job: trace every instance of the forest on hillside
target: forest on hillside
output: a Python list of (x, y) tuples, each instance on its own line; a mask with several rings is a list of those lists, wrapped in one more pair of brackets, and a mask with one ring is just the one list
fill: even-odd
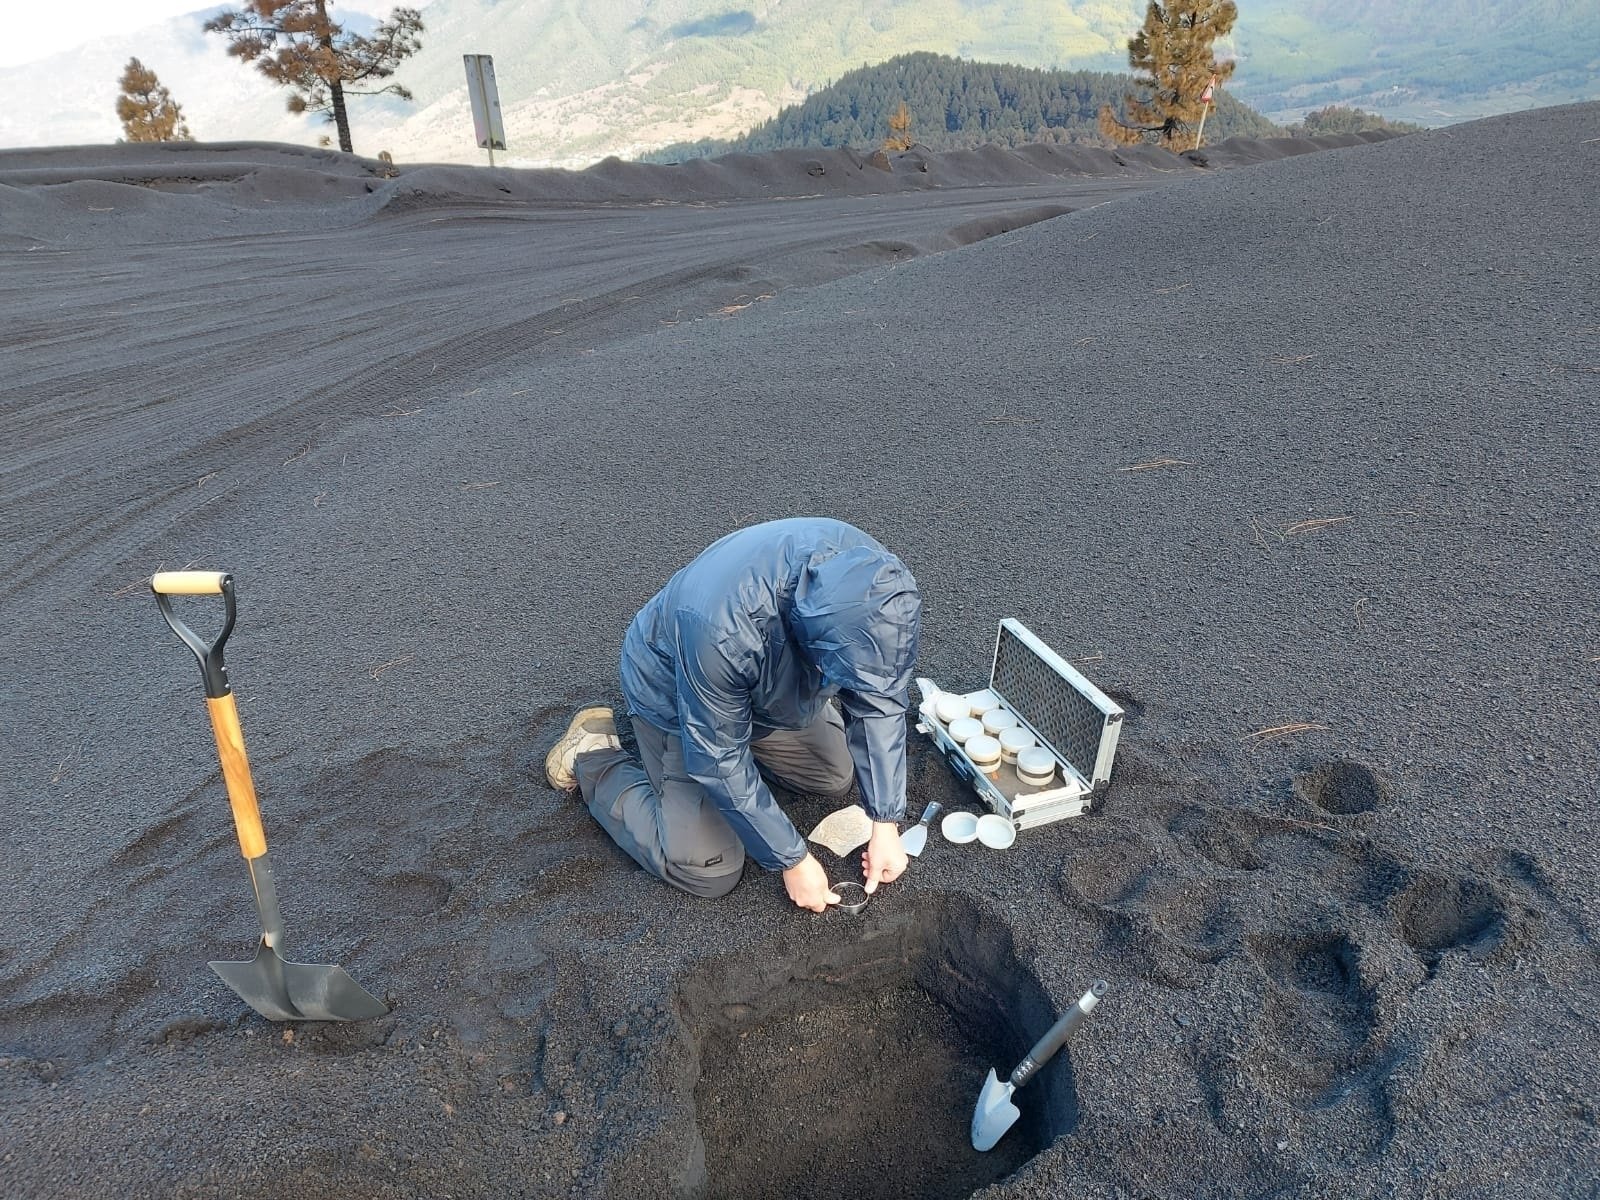
[[(1037, 143), (1109, 145), (1098, 129), (1097, 113), (1107, 102), (1119, 110), (1135, 82), (1131, 75), (1095, 72), (1046, 70), (970, 61), (929, 53), (913, 53), (849, 72), (834, 83), (781, 112), (742, 138), (674, 144), (647, 157), (660, 162), (741, 152), (757, 153), (796, 147), (876, 147), (884, 142), (890, 119), (904, 102), (910, 117), (909, 138), (930, 150), (941, 151), (995, 144), (1014, 146)], [(1222, 91), (1204, 129), (1210, 143), (1231, 136), (1277, 137), (1286, 131)]]

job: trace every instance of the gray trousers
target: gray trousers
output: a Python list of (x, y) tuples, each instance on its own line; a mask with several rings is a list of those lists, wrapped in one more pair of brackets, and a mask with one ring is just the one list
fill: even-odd
[[(622, 750), (600, 750), (578, 756), (574, 765), (579, 788), (592, 814), (623, 850), (650, 873), (690, 894), (707, 898), (725, 895), (738, 884), (745, 860), (744, 847), (709, 795), (684, 769), (681, 738), (635, 718), (633, 726), (642, 764)], [(795, 791), (842, 796), (853, 785), (854, 769), (838, 708), (831, 703), (811, 726), (801, 731), (774, 730), (752, 742), (752, 752), (763, 775)]]

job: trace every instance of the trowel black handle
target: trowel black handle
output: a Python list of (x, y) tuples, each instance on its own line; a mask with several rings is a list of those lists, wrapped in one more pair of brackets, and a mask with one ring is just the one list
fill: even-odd
[[(201, 667), (206, 696), (210, 699), (218, 699), (231, 693), (222, 649), (236, 622), (236, 604), (231, 573), (215, 571), (172, 571), (155, 573), (151, 585), (162, 615), (173, 630), (195, 654)], [(174, 614), (169, 597), (175, 595), (219, 595), (223, 596), (225, 603), (225, 621), (220, 633), (210, 642), (205, 641)]]
[(924, 826), (928, 826), (941, 807), (940, 803), (936, 802), (930, 802), (925, 809), (918, 823)]
[(1021, 1087), (1058, 1052), (1085, 1020), (1109, 987), (1104, 980), (1094, 982), (1086, 993), (1042, 1036), (1012, 1073), (1008, 1082), (1015, 1088)]

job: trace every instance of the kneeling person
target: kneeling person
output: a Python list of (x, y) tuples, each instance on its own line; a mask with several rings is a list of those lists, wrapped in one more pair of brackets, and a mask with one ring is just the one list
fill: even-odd
[(668, 883), (698, 896), (721, 896), (738, 884), (746, 854), (768, 869), (780, 872), (795, 904), (820, 913), (834, 900), (824, 871), (775, 800), (761, 773), (796, 791), (842, 796), (856, 780), (874, 829), (862, 859), (867, 891), (901, 876), (908, 863), (897, 830), (905, 810), (907, 705), (920, 629), (920, 596), (906, 564), (861, 530), (834, 519), (798, 518), (751, 526), (718, 540), (672, 578), (635, 617), (625, 637), (620, 675), (642, 762), (621, 750), (610, 709), (581, 710), (546, 759), (547, 777), (554, 788), (579, 788), (593, 816), (640, 865)]

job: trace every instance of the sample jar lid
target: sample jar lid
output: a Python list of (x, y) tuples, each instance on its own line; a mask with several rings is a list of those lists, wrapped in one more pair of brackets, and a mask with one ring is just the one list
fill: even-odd
[(949, 722), (949, 728), (950, 736), (958, 742), (965, 743), (972, 739), (982, 736), (983, 730), (981, 723), (976, 719), (969, 716), (961, 716)]
[(978, 816), (970, 812), (956, 810), (946, 814), (941, 823), (941, 829), (946, 839), (956, 844), (966, 844), (976, 839)]
[(1000, 742), (994, 737), (984, 734), (973, 737), (965, 743), (965, 750), (972, 760), (980, 765), (991, 764), (999, 760), (1002, 752)]
[(969, 705), (971, 715), (980, 717), (986, 712), (1000, 705), (999, 697), (991, 690), (985, 689), (969, 695), (965, 698)]
[(1000, 707), (996, 707), (985, 712), (982, 717), (983, 724), (985, 731), (992, 735), (997, 735), (1003, 730), (1014, 727), (1018, 724), (1018, 719), (1012, 712)]
[(1035, 737), (1031, 732), (1019, 726), (1013, 726), (1008, 728), (1001, 730), (998, 736), (1003, 752), (1014, 755), (1035, 745)]
[(1013, 822), (993, 812), (979, 817), (976, 828), (978, 838), (985, 846), (995, 849), (1003, 849), (1012, 845), (1016, 840), (1017, 832)]
[(1043, 747), (1033, 746), (1020, 751), (1018, 755), (1017, 768), (1019, 775), (1025, 775), (1036, 778), (1042, 777), (1047, 778), (1053, 774), (1057, 765), (1055, 757)]
[(946, 723), (969, 715), (969, 706), (965, 698), (959, 695), (946, 693), (938, 696), (935, 702), (935, 707), (938, 718)]

